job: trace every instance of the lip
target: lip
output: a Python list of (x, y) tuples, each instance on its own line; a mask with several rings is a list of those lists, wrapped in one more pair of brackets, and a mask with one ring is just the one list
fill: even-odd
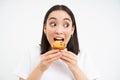
[(60, 41), (64, 41), (64, 38), (62, 37), (54, 37), (53, 39), (54, 41), (59, 40)]

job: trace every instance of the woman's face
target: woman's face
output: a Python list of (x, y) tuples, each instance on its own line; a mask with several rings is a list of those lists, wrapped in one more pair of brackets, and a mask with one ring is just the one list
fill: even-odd
[(50, 44), (50, 45), (56, 40), (63, 40), (65, 43), (66, 45), (68, 43), (70, 39), (72, 34), (74, 33), (74, 27), (72, 25), (72, 21), (70, 17), (65, 11), (61, 10), (58, 10), (51, 12), (48, 17), (47, 21), (44, 27), (44, 33), (45, 33), (48, 40)]

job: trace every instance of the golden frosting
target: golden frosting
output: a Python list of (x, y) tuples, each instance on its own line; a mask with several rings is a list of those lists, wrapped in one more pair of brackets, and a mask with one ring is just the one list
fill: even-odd
[(62, 41), (57, 40), (59, 41), (54, 41), (52, 45), (50, 46), (54, 49), (58, 49), (62, 50), (66, 48), (66, 44)]

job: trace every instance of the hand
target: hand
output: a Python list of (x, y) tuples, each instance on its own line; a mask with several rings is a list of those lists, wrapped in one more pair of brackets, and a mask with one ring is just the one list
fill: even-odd
[(75, 80), (88, 80), (88, 78), (84, 72), (82, 71), (78, 65), (77, 60), (77, 56), (73, 53), (69, 51), (61, 50), (62, 55), (61, 58), (68, 66), (72, 72), (75, 78)]
[(61, 58), (68, 66), (71, 70), (71, 71), (75, 71), (73, 70), (78, 69), (77, 60), (77, 56), (73, 53), (69, 51), (61, 50), (62, 55)]
[(61, 54), (59, 50), (51, 50), (42, 55), (41, 56), (40, 64), (38, 66), (39, 70), (43, 72), (53, 63), (60, 58)]

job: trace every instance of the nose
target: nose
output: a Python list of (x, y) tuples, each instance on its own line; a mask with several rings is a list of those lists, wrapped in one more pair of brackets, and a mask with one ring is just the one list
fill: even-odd
[(56, 27), (55, 34), (63, 34), (63, 28), (61, 26), (57, 26), (59, 27)]

